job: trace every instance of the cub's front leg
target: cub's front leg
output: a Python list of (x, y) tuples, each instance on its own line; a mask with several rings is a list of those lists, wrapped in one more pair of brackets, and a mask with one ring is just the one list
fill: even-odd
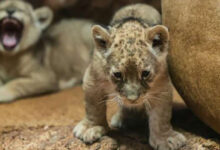
[(107, 98), (102, 81), (94, 80), (95, 79), (86, 73), (86, 79), (84, 80), (84, 84), (85, 102), (86, 116), (82, 121), (77, 124), (73, 131), (75, 136), (85, 142), (90, 144), (101, 138), (103, 135), (107, 133), (108, 127), (107, 121), (106, 118), (106, 103), (105, 101)]
[(57, 89), (55, 82), (56, 81), (54, 75), (50, 73), (44, 72), (37, 72), (39, 73), (34, 73), (29, 76), (17, 78), (11, 81), (10, 81), (2, 86), (0, 86), (0, 102), (9, 102), (14, 100), (20, 98), (24, 97), (38, 94), (51, 91)]
[(180, 133), (176, 131), (173, 130), (171, 124), (170, 125), (172, 107), (172, 103), (170, 102), (161, 102), (160, 104), (156, 105), (148, 112), (149, 114), (149, 119), (150, 137), (149, 142), (152, 147), (157, 150), (177, 150), (185, 144), (186, 140), (184, 136)]

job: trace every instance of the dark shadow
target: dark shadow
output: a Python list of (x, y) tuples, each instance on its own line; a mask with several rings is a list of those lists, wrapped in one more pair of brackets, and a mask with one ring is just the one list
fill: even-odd
[(181, 109), (173, 110), (173, 114), (172, 123), (175, 128), (182, 129), (186, 131), (202, 137), (215, 140), (217, 142), (219, 142), (220, 140), (220, 135), (219, 135), (214, 131), (206, 125), (193, 114), (192, 111), (186, 108), (185, 109)]

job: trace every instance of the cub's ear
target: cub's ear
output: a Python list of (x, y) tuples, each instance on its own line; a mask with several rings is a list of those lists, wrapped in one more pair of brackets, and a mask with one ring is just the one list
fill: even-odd
[(93, 38), (95, 42), (96, 47), (98, 50), (102, 50), (106, 51), (108, 48), (110, 44), (110, 35), (107, 29), (104, 28), (99, 25), (94, 25), (92, 28), (92, 32)]
[(153, 50), (158, 54), (160, 54), (166, 52), (167, 52), (168, 48), (169, 37), (169, 33), (167, 27), (166, 27), (162, 25), (156, 25), (156, 26), (149, 28), (147, 34), (147, 39), (152, 46)]
[(48, 7), (43, 7), (36, 9), (35, 12), (37, 23), (41, 30), (43, 30), (49, 26), (52, 21), (53, 17), (53, 13), (51, 9)]

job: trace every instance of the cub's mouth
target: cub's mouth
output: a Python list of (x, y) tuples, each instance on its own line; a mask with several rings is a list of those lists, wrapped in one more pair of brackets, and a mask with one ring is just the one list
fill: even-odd
[(19, 43), (22, 35), (23, 27), (23, 23), (18, 20), (14, 18), (5, 18), (0, 21), (0, 39), (3, 46), (6, 50), (13, 50)]
[(124, 105), (130, 107), (136, 107), (142, 105), (144, 102), (144, 98), (143, 97), (139, 97), (137, 100), (133, 101), (126, 99), (128, 98), (123, 98), (122, 100)]

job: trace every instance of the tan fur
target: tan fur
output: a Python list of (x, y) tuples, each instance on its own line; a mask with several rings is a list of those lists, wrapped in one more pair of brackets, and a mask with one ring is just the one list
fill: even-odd
[[(145, 111), (149, 118), (150, 137), (149, 141), (152, 147), (159, 150), (175, 150), (182, 146), (185, 142), (185, 137), (181, 134), (173, 130), (170, 123), (172, 103), (172, 88), (167, 69), (167, 64), (166, 60), (168, 49), (168, 44), (169, 36), (167, 28), (161, 25), (151, 26), (154, 24), (160, 24), (160, 17), (158, 12), (153, 8), (143, 4), (138, 4), (125, 7), (120, 10), (115, 15), (112, 22), (112, 26), (105, 29), (100, 26), (94, 26), (92, 30), (96, 46), (92, 62), (88, 69), (84, 78), (84, 85), (86, 108), (86, 118), (75, 127), (74, 132), (75, 136), (83, 140), (84, 142), (91, 143), (98, 139), (106, 133), (108, 129), (106, 119), (106, 101), (111, 95), (119, 104), (120, 110), (112, 119), (111, 125), (115, 127), (121, 127), (123, 124), (123, 119), (131, 115), (127, 112), (137, 111), (141, 112)], [(144, 13), (148, 11), (148, 15)]]
[[(34, 95), (47, 92), (71, 87), (81, 82), (85, 70), (89, 63), (92, 46), (92, 38), (90, 34), (91, 22), (84, 20), (64, 20), (48, 29), (50, 30), (44, 31), (50, 23), (52, 19), (52, 13), (50, 9), (45, 7), (34, 10), (28, 3), (18, 0), (8, 0), (0, 3), (0, 19), (1, 19), (7, 16), (6, 9), (12, 7), (16, 10), (21, 10), (14, 12), (13, 16), (19, 20), (21, 20), (24, 26), (24, 30), (20, 42), (14, 49), (9, 51), (5, 49), (0, 42), (0, 83), (4, 83), (0, 87), (0, 102), (6, 102), (14, 100), (18, 98)], [(40, 23), (40, 16), (44, 20)]]
[[(131, 5), (124, 7), (117, 11), (117, 12), (114, 16), (113, 20), (112, 18), (111, 24), (126, 17), (126, 16), (130, 16), (138, 18), (140, 18), (150, 25), (154, 25), (162, 23), (161, 22), (161, 16), (157, 10), (151, 6), (147, 5), (139, 4), (133, 4), (135, 5)], [(137, 10), (138, 8), (138, 12)]]

